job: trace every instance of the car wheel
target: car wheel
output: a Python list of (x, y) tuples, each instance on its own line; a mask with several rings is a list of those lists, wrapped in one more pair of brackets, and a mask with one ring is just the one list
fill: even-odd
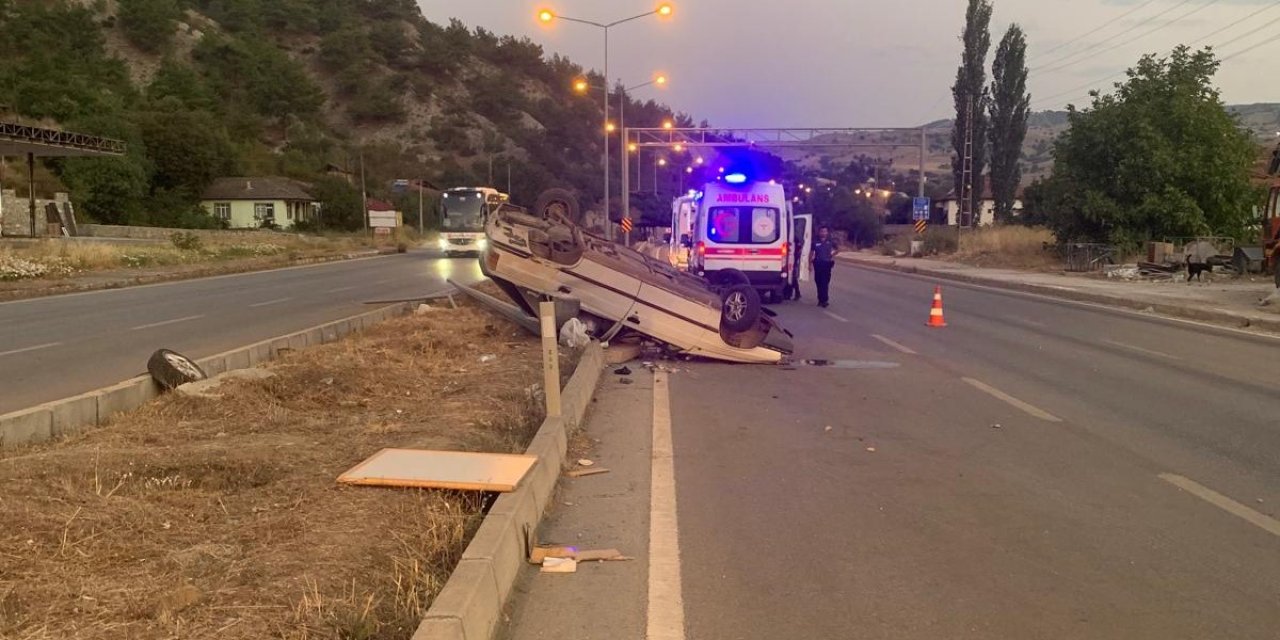
[(560, 216), (575, 225), (581, 225), (582, 221), (580, 207), (576, 197), (569, 190), (561, 188), (552, 188), (544, 191), (537, 197), (532, 213), (545, 219), (553, 219)]
[(727, 329), (734, 332), (740, 332), (752, 329), (757, 323), (762, 312), (759, 294), (751, 285), (736, 284), (726, 289), (722, 296), (722, 325)]
[(164, 389), (171, 390), (183, 384), (206, 379), (207, 375), (195, 362), (185, 356), (167, 349), (159, 349), (148, 359), (147, 370), (156, 382)]
[(716, 276), (716, 284), (727, 288), (736, 285), (749, 285), (750, 281), (747, 275), (742, 271), (735, 269), (727, 269), (719, 272)]

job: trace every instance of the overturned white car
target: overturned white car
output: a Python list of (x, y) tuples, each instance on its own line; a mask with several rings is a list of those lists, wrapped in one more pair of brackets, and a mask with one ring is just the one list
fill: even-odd
[(533, 215), (516, 207), (505, 207), (491, 216), (485, 227), (489, 245), (481, 257), (481, 268), (522, 310), (534, 317), (537, 302), (550, 296), (575, 299), (580, 305), (580, 317), (597, 339), (610, 340), (622, 332), (635, 332), (654, 338), (678, 353), (742, 363), (780, 363), (792, 350), (791, 335), (776, 322), (772, 312), (763, 306), (755, 289), (742, 277), (717, 293), (702, 280), (630, 249), (586, 233), (562, 213), (574, 205), (565, 202), (558, 208), (553, 197), (549, 205), (535, 208), (542, 215)]

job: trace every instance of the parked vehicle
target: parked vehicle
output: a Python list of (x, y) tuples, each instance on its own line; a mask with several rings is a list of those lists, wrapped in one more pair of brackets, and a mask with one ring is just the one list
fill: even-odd
[(481, 257), (481, 268), (523, 311), (536, 318), (536, 303), (550, 296), (570, 297), (579, 301), (580, 317), (594, 337), (608, 341), (623, 333), (639, 333), (664, 343), (674, 352), (742, 363), (778, 363), (792, 351), (791, 335), (777, 323), (772, 312), (763, 307), (753, 286), (734, 284), (717, 294), (703, 279), (681, 272), (664, 262), (584, 232), (571, 218), (549, 210), (538, 216), (508, 205), (491, 217), (486, 228), (488, 246)]
[(485, 225), (491, 214), (508, 201), (508, 196), (492, 188), (480, 187), (464, 187), (446, 190), (442, 195), (440, 210), (441, 229), (439, 247), (447, 256), (465, 253), (479, 254), (486, 246)]

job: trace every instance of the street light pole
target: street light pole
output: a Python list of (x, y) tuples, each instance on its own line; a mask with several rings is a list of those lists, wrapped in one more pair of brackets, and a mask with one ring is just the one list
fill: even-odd
[(609, 28), (653, 15), (664, 17), (670, 16), (673, 10), (670, 4), (663, 3), (651, 11), (608, 23), (602, 23), (559, 15), (548, 9), (543, 9), (537, 13), (537, 18), (545, 24), (558, 19), (600, 28), (604, 33), (604, 121), (603, 125), (605, 138), (603, 158), (604, 164), (604, 186), (603, 203), (606, 220), (606, 237), (610, 240), (614, 240), (614, 230), (610, 215), (610, 176), (611, 172), (609, 151), (611, 133), (608, 129), (609, 115), (609, 73), (608, 58)]

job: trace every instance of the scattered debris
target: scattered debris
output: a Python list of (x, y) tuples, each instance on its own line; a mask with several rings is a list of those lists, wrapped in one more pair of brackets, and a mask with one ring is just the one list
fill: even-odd
[(608, 473), (611, 471), (606, 468), (592, 468), (590, 469), (576, 469), (566, 472), (565, 476), (572, 478), (577, 478)]
[(542, 563), (541, 573), (576, 573), (577, 561), (572, 558), (546, 558)]
[(996, 423), (991, 425), (992, 430), (993, 429), (998, 429), (996, 430), (1002, 429), (1002, 425), (998, 423)]
[(513, 491), (538, 459), (535, 455), (497, 454), (387, 448), (380, 451), (341, 475), (337, 481), (344, 484), (449, 489), (457, 490), (507, 492)]
[(495, 361), (498, 357), (494, 354), (484, 354), (479, 359), (480, 364), (484, 364)]
[(586, 325), (577, 318), (570, 318), (561, 328), (559, 334), (559, 341), (562, 346), (574, 349), (584, 347), (589, 343), (591, 339)]
[(616, 375), (623, 376), (631, 375), (632, 371), (628, 368), (624, 366), (624, 367), (615, 370), (612, 372)]
[(530, 549), (528, 559), (530, 564), (543, 566), (545, 572), (548, 565), (561, 565), (566, 559), (575, 563), (590, 562), (629, 561), (634, 559), (623, 554), (617, 549), (581, 550), (572, 546), (549, 544), (535, 546)]
[(621, 343), (616, 342), (608, 345), (605, 351), (605, 360), (608, 365), (616, 365), (632, 361), (639, 357), (641, 352), (640, 344), (623, 342)]
[(624, 385), (630, 385), (634, 383), (633, 379), (627, 378), (620, 378), (620, 383)]
[(867, 452), (871, 452), (873, 453), (877, 451), (876, 447), (867, 447), (866, 450)]
[(429, 305), (430, 304), (419, 304), (415, 309), (415, 315), (426, 315), (435, 312), (444, 310), (443, 309)]
[(831, 432), (833, 429), (833, 427), (829, 425), (827, 425), (824, 429), (825, 432)]
[(590, 467), (595, 464), (593, 460), (587, 459), (577, 459), (577, 465), (585, 467)]
[(622, 555), (620, 551), (616, 549), (605, 549), (601, 550), (591, 550), (579, 551), (575, 554), (574, 559), (577, 563), (586, 562), (625, 561), (633, 559)]
[(577, 548), (568, 546), (552, 544), (546, 545), (537, 545), (530, 549), (528, 555), (530, 564), (541, 564), (548, 558), (571, 558), (575, 556), (577, 552)]
[(201, 367), (192, 360), (183, 355), (168, 349), (159, 349), (150, 356), (147, 363), (147, 370), (155, 381), (165, 390), (171, 390), (183, 384), (203, 380), (208, 377)]

